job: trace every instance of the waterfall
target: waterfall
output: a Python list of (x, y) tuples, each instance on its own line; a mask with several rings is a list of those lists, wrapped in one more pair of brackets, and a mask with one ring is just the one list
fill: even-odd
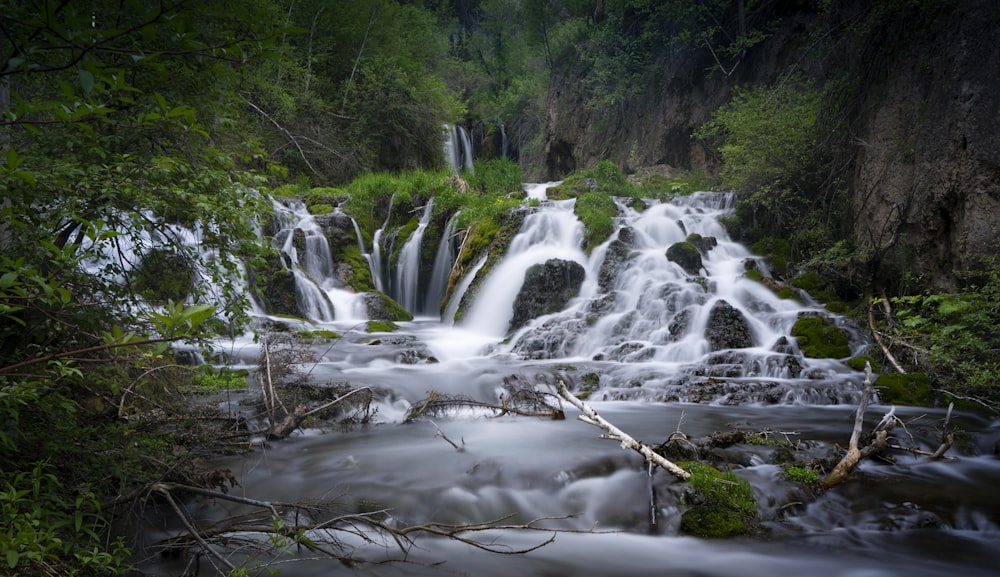
[(304, 317), (311, 321), (320, 322), (360, 319), (366, 318), (361, 296), (339, 285), (334, 273), (335, 268), (328, 240), (322, 229), (302, 201), (287, 199), (282, 202), (274, 201), (275, 212), (282, 217), (283, 228), (275, 237), (281, 252), (286, 258), (295, 278), (296, 301)]
[(441, 313), (442, 301), (446, 293), (450, 275), (456, 256), (456, 249), (453, 237), (455, 232), (457, 218), (459, 213), (457, 211), (448, 221), (438, 246), (432, 271), (423, 312), (429, 315), (437, 316)]
[(473, 172), (473, 149), (470, 136), (467, 130), (463, 126), (458, 126), (458, 130), (460, 137), (462, 148), (462, 160), (464, 164), (464, 167), (467, 172)]
[(500, 136), (500, 153), (502, 158), (509, 158), (508, 147), (508, 141), (506, 132), (504, 124), (500, 123), (498, 125)]
[(391, 294), (393, 298), (407, 310), (411, 312), (421, 312), (418, 308), (420, 288), (420, 260), (423, 236), (432, 214), (433, 204), (433, 197), (426, 204), (417, 227), (400, 249), (396, 264), (396, 269)]
[(473, 150), (470, 137), (466, 129), (459, 125), (446, 124), (444, 127), (445, 136), (444, 143), (444, 155), (446, 163), (453, 171), (458, 172), (463, 169), (472, 173), (473, 167)]
[(582, 250), (583, 227), (572, 211), (574, 200), (555, 202), (551, 206), (528, 215), (501, 261), (486, 280), (475, 303), (470, 310), (464, 325), (471, 330), (501, 337), (506, 331), (513, 314), (513, 305), (526, 271), (533, 265), (543, 263), (548, 259), (557, 258), (585, 263), (587, 259)]
[[(495, 335), (503, 332), (512, 302), (527, 266), (553, 256), (576, 260), (586, 265), (586, 279), (577, 298), (561, 312), (538, 320), (511, 337), (507, 349), (518, 354), (544, 358), (579, 357), (636, 363), (663, 363), (677, 367), (702, 361), (714, 353), (709, 328), (714, 305), (738, 311), (748, 343), (737, 346), (725, 361), (741, 365), (742, 374), (775, 377), (787, 376), (788, 367), (779, 362), (785, 355), (776, 352), (798, 315), (809, 308), (792, 299), (782, 299), (762, 284), (745, 277), (746, 262), (754, 258), (745, 247), (731, 240), (718, 219), (732, 212), (735, 196), (727, 193), (698, 193), (668, 203), (654, 203), (641, 213), (621, 202), (618, 232), (586, 258), (578, 250), (579, 241), (568, 236), (569, 222), (575, 219), (566, 206), (555, 202), (527, 218), (509, 251), (493, 273), (472, 311), (469, 326)], [(703, 270), (696, 276), (666, 258), (666, 248), (695, 234), (708, 241), (701, 249)], [(566, 219), (558, 227), (555, 219)]]
[(372, 270), (372, 274), (376, 289), (381, 292), (386, 292), (385, 273), (382, 260), (381, 238), (384, 230), (387, 226), (392, 213), (392, 209), (395, 198), (395, 192), (390, 196), (389, 207), (386, 216), (382, 226), (373, 233), (373, 245), (370, 259)]

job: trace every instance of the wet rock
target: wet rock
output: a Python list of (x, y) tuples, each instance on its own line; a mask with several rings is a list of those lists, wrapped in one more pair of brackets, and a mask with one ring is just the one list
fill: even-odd
[(624, 362), (639, 362), (650, 359), (656, 351), (645, 343), (632, 341), (622, 344), (607, 353), (606, 357), (609, 360)]
[(579, 336), (586, 330), (587, 324), (584, 319), (572, 318), (554, 318), (543, 322), (540, 326), (534, 327), (519, 337), (511, 350), (524, 358), (537, 360), (569, 356), (573, 353)]
[(689, 308), (686, 308), (677, 313), (670, 321), (668, 325), (668, 331), (673, 341), (679, 340), (687, 331), (693, 314), (693, 309)]
[(741, 312), (724, 300), (719, 300), (713, 306), (710, 312), (705, 335), (711, 351), (717, 351), (725, 349), (742, 348), (748, 348), (753, 346), (753, 341), (748, 322)]
[(695, 246), (701, 254), (706, 254), (718, 245), (718, 241), (716, 237), (710, 236), (702, 236), (696, 233), (692, 233), (686, 238), (687, 242)]
[(703, 266), (701, 254), (696, 246), (686, 241), (675, 243), (668, 248), (666, 252), (667, 259), (679, 265), (687, 273), (695, 276), (699, 274)]
[(526, 271), (523, 283), (513, 305), (514, 313), (508, 330), (513, 331), (523, 326), (536, 317), (561, 311), (571, 299), (577, 295), (585, 277), (585, 268), (575, 261), (559, 259), (550, 259), (544, 263), (532, 266)]
[(618, 238), (609, 243), (605, 256), (598, 274), (598, 286), (602, 292), (608, 292), (612, 290), (619, 275), (627, 266), (631, 256), (631, 248), (630, 239), (634, 238), (631, 229), (624, 228), (619, 231)]

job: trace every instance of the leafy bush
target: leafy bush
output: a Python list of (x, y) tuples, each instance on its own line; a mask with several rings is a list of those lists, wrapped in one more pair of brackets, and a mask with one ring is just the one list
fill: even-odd
[(1000, 325), (1000, 271), (994, 270), (987, 274), (983, 283), (955, 293), (928, 294), (892, 298), (893, 309), (898, 320), (894, 335), (917, 351), (917, 369), (927, 372), (933, 381), (944, 384), (945, 389), (960, 396), (978, 396), (995, 401), (1000, 398), (1000, 390), (995, 382), (1000, 372), (1000, 364), (996, 351), (1000, 349), (1000, 334), (995, 328)]

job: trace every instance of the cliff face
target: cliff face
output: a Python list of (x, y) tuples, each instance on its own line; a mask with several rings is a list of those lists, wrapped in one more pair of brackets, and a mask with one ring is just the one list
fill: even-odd
[[(851, 102), (840, 137), (849, 153), (843, 161), (854, 167), (846, 185), (850, 189), (853, 241), (862, 253), (871, 257), (883, 278), (908, 271), (923, 279), (919, 284), (939, 290), (955, 289), (965, 271), (998, 254), (1000, 224), (1000, 5), (993, 0), (961, 0), (923, 3), (934, 8), (910, 19), (905, 11), (878, 21), (878, 3), (844, 1), (836, 10), (821, 12), (799, 2), (781, 13), (771, 37), (748, 52), (735, 71), (705, 73), (715, 63), (707, 53), (689, 52), (682, 60), (663, 64), (665, 73), (638, 98), (603, 109), (588, 107), (582, 86), (588, 72), (582, 61), (569, 54), (560, 62), (550, 90), (545, 137), (545, 174), (537, 175), (551, 181), (607, 157), (629, 171), (653, 168), (665, 175), (689, 169), (717, 170), (707, 149), (689, 135), (729, 100), (735, 85), (771, 84), (793, 69), (825, 82), (840, 75), (855, 81), (846, 99)], [(867, 21), (877, 23), (864, 27), (856, 24)], [(817, 43), (815, 31), (824, 31)]]
[(855, 239), (862, 248), (886, 253), (884, 258), (903, 263), (904, 269), (924, 274), (926, 283), (936, 290), (952, 290), (961, 274), (997, 254), (1000, 222), (1000, 7), (993, 1), (960, 2), (960, 7), (944, 14), (931, 32), (908, 34), (909, 40), (892, 52), (886, 47), (885, 75), (869, 87), (866, 109), (858, 121), (856, 174), (853, 183)]

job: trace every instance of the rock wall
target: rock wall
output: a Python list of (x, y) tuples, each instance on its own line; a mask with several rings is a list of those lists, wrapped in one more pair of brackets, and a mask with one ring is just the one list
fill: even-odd
[(847, 157), (838, 161), (854, 168), (847, 185), (852, 199), (850, 230), (855, 244), (873, 260), (880, 284), (896, 285), (905, 271), (912, 274), (919, 286), (948, 291), (960, 285), (966, 271), (998, 254), (1000, 216), (1000, 4), (993, 0), (928, 0), (903, 9), (867, 0), (846, 0), (825, 11), (808, 2), (785, 2), (772, 35), (749, 52), (730, 75), (704, 72), (714, 63), (706, 51), (689, 53), (663, 64), (663, 79), (635, 99), (600, 109), (588, 105), (583, 87), (588, 73), (584, 61), (569, 52), (558, 63), (550, 90), (544, 138), (544, 172), (529, 176), (553, 181), (605, 158), (615, 161), (627, 172), (653, 170), (668, 177), (693, 168), (713, 173), (719, 168), (703, 145), (690, 136), (720, 106), (729, 101), (734, 85), (772, 84), (790, 71), (802, 72), (823, 82), (840, 76), (856, 83), (848, 93), (842, 141)]
[(954, 3), (959, 7), (941, 14), (936, 30), (923, 32), (904, 21), (896, 23), (896, 34), (887, 33), (901, 40), (890, 54), (887, 47), (883, 74), (869, 86), (866, 110), (858, 124), (858, 153), (854, 183), (854, 235), (860, 246), (884, 254), (883, 261), (898, 264), (885, 270), (891, 275), (909, 271), (924, 275), (923, 283), (938, 291), (954, 289), (968, 269), (997, 254), (1000, 223), (1000, 3), (978, 0)]

